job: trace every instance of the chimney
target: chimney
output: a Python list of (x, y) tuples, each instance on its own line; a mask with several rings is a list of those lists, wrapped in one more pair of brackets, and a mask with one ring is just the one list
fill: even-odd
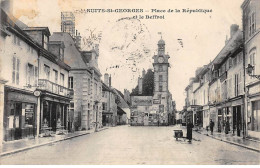
[(143, 68), (142, 74), (142, 78), (144, 78), (146, 72)]
[(142, 94), (142, 91), (143, 87), (142, 89), (143, 78), (139, 77), (138, 78), (138, 94)]
[(239, 27), (237, 24), (232, 24), (230, 28), (230, 38), (232, 38), (234, 34), (238, 31)]
[(76, 29), (75, 43), (76, 47), (80, 49), (81, 47), (81, 38), (80, 34)]
[(111, 87), (111, 74), (109, 77), (109, 87)]
[(104, 82), (108, 87), (109, 85), (109, 77), (108, 73), (105, 73), (104, 76)]

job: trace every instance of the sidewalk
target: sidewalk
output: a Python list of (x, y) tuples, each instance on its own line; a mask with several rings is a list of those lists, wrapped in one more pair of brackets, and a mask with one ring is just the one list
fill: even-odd
[(208, 136), (215, 139), (229, 143), (235, 145), (242, 147), (258, 152), (260, 152), (260, 142), (255, 140), (248, 139), (244, 139), (241, 137), (233, 136), (233, 135), (229, 133), (230, 134), (221, 133), (217, 132), (213, 132), (213, 135), (209, 135), (212, 133), (209, 131), (208, 132), (204, 129), (194, 131), (196, 132), (203, 135)]
[[(53, 135), (50, 137), (39, 137), (39, 138), (15, 140), (13, 141), (3, 142), (3, 143), (0, 150), (0, 156), (4, 156), (20, 152), (34, 148), (57, 142), (66, 140), (81, 136), (93, 133), (95, 132), (95, 129), (91, 129), (93, 130), (79, 131), (73, 133), (69, 133), (64, 135)], [(108, 127), (104, 127), (102, 128), (101, 128), (97, 131), (102, 131), (106, 129), (108, 129)]]

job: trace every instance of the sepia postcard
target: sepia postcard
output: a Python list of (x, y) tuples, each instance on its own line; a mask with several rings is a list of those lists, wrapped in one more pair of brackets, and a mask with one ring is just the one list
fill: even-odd
[(260, 0), (1, 0), (0, 49), (0, 165), (6, 165), (212, 165), (260, 165)]

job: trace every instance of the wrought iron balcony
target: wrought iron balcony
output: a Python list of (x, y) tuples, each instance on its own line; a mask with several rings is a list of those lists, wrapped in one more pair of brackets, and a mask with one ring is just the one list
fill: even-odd
[(43, 91), (47, 91), (51, 93), (67, 97), (72, 98), (74, 93), (72, 89), (69, 89), (65, 87), (52, 82), (46, 79), (39, 79), (38, 82), (38, 89)]

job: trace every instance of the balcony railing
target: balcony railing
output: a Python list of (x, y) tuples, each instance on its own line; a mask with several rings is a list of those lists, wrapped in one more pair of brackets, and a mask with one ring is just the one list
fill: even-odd
[(65, 87), (52, 82), (46, 79), (39, 79), (38, 81), (38, 85), (39, 85), (38, 89), (50, 92), (51, 93), (52, 93), (63, 96), (71, 98), (73, 97), (73, 93), (74, 94), (72, 89), (69, 89)]

